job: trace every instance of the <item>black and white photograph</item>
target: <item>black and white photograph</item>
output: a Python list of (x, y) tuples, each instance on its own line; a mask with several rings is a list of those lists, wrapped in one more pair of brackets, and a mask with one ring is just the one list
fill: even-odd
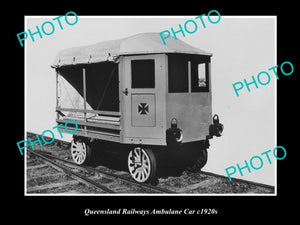
[[(24, 30), (16, 31), (16, 46), (24, 51), (24, 124), (23, 137), (16, 141), (16, 151), (19, 157), (24, 159), (23, 176), (24, 198), (55, 198), (65, 197), (65, 201), (82, 198), (95, 199), (122, 197), (131, 198), (173, 198), (202, 198), (231, 199), (267, 199), (277, 198), (280, 191), (279, 164), (288, 160), (291, 148), (285, 141), (278, 141), (278, 91), (280, 82), (284, 83), (296, 75), (296, 59), (288, 56), (278, 58), (278, 15), (223, 15), (221, 9), (216, 8), (206, 11), (199, 10), (199, 15), (84, 15), (70, 8), (65, 14), (49, 15), (24, 15)], [(117, 200), (113, 207), (94, 204), (89, 207), (87, 203), (79, 208), (81, 216), (122, 215), (208, 215), (213, 216), (222, 215), (222, 208), (216, 204), (168, 208), (159, 205), (141, 210), (137, 207), (129, 208), (117, 205)]]
[[(208, 17), (203, 17), (205, 27), (193, 17), (109, 17), (69, 16), (72, 26), (65, 24), (63, 30), (57, 28), (51, 36), (44, 36), (42, 40), (35, 34), (35, 41), (25, 40), (26, 72), (26, 130), (35, 150), (26, 152), (26, 194), (100, 194), (108, 192), (119, 194), (151, 193), (208, 194), (275, 194), (276, 179), (276, 162), (273, 155), (269, 164), (267, 158), (254, 159), (249, 163), (250, 158), (276, 146), (276, 78), (269, 76), (269, 85), (255, 84), (248, 74), (256, 74), (276, 65), (276, 17), (268, 16), (232, 17), (220, 16), (216, 14), (209, 19), (219, 23), (209, 23)], [(60, 171), (55, 172), (49, 164), (41, 163), (36, 153), (53, 160), (60, 160), (50, 157), (54, 156), (73, 163), (67, 166), (65, 162), (57, 162), (80, 174), (87, 174), (87, 178), (104, 185), (105, 191), (64, 176)], [(26, 30), (47, 21), (53, 21), (53, 17), (26, 17)], [(250, 91), (240, 90), (237, 97), (232, 84), (244, 79), (248, 82)], [(235, 169), (234, 180), (227, 179), (225, 168), (235, 166), (228, 173)], [(83, 169), (81, 165), (93, 167), (93, 171)], [(42, 135), (46, 142), (39, 136), (40, 143), (35, 134)], [(151, 188), (140, 186), (144, 184), (150, 184)], [(236, 163), (245, 168), (238, 170)], [(46, 23), (44, 30), (52, 28)], [(266, 82), (267, 77), (261, 77), (262, 82)]]

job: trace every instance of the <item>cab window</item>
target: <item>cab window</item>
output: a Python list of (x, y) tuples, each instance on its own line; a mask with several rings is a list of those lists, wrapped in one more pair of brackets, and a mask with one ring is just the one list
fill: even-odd
[(169, 93), (183, 93), (188, 92), (188, 61), (186, 57), (181, 55), (174, 55), (170, 54), (168, 57), (168, 75)]
[(209, 90), (209, 79), (208, 81), (209, 75), (209, 71), (208, 63), (202, 62), (192, 61), (191, 66), (191, 92), (208, 92)]
[(143, 60), (132, 60), (131, 63), (131, 74), (132, 88), (155, 88), (155, 63), (153, 59), (147, 59)]

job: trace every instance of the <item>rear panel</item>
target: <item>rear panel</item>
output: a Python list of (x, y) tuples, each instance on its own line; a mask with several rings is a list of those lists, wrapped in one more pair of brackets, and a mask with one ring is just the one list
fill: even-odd
[(206, 139), (206, 137), (209, 133), (209, 126), (211, 123), (212, 117), (212, 113), (210, 71), (210, 57), (204, 56), (199, 56), (183, 54), (168, 54), (168, 86), (166, 102), (167, 102), (166, 108), (167, 114), (167, 128), (171, 128), (171, 120), (176, 117), (177, 123), (177, 127), (181, 129), (183, 133), (183, 143)]
[(182, 130), (183, 134), (183, 143), (188, 142), (201, 140), (205, 139), (209, 132), (209, 126), (211, 123), (212, 114), (211, 109), (210, 92), (206, 93), (177, 93), (167, 94), (167, 128), (171, 127), (171, 122), (172, 118), (177, 118), (177, 126)]

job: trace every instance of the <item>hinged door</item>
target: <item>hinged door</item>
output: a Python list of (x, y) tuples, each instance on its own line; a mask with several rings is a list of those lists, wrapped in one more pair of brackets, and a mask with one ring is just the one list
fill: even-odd
[(166, 72), (165, 68), (166, 58), (165, 54), (158, 54), (156, 55), (148, 55), (124, 56), (120, 66), (122, 69), (122, 73), (120, 74), (121, 86), (120, 94), (122, 109), (122, 132), (125, 143), (158, 144), (165, 144), (165, 135), (166, 101)]

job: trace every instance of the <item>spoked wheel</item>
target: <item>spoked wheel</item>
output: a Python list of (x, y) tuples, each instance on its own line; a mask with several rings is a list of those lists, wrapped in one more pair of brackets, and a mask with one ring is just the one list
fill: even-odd
[(75, 140), (73, 139), (71, 143), (71, 154), (73, 159), (76, 164), (80, 165), (89, 163), (91, 159), (91, 153), (92, 155), (91, 147), (84, 141), (79, 139)]
[(155, 157), (153, 153), (150, 149), (144, 149), (140, 147), (138, 147), (132, 150), (131, 150), (128, 156), (128, 165), (129, 171), (134, 180), (141, 183), (144, 182), (150, 182), (155, 177), (157, 164), (156, 166), (156, 161)]

